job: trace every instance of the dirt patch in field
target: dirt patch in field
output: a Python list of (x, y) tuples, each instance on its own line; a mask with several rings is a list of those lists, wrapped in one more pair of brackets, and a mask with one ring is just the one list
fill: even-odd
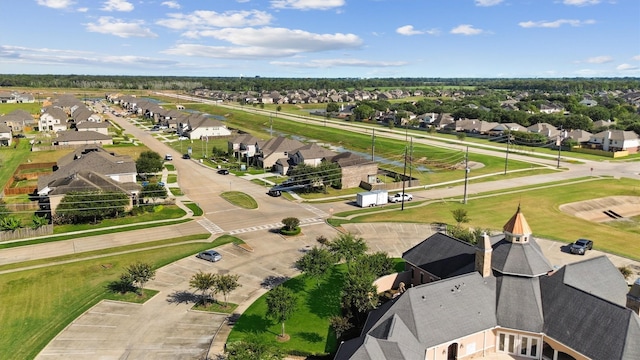
[(594, 222), (603, 222), (627, 218), (640, 215), (640, 197), (636, 196), (612, 196), (560, 205), (560, 210), (565, 213)]

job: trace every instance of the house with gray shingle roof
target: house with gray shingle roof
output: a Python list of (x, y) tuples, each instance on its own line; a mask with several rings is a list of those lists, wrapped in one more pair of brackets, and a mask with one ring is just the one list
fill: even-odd
[(80, 132), (81, 131), (94, 131), (104, 135), (108, 135), (108, 133), (109, 123), (105, 122), (104, 122), (82, 121), (84, 122), (77, 123), (76, 126), (76, 130)]
[(269, 168), (273, 167), (278, 159), (286, 158), (288, 159), (290, 153), (295, 153), (298, 149), (303, 147), (305, 144), (297, 140), (280, 136), (268, 140), (263, 144), (258, 143), (258, 145), (256, 157), (257, 165), (263, 168)]
[(178, 123), (178, 133), (191, 139), (205, 139), (211, 137), (222, 137), (231, 135), (231, 131), (227, 127), (222, 121), (201, 115), (193, 115), (185, 118)]
[(66, 131), (58, 131), (57, 136), (53, 141), (54, 145), (84, 145), (88, 144), (111, 145), (113, 144), (113, 139), (108, 135), (93, 130), (79, 131), (70, 130)]
[(12, 130), (6, 124), (2, 123), (0, 123), (0, 145), (3, 146), (10, 146), (12, 142)]
[(24, 110), (19, 109), (13, 111), (10, 113), (0, 117), (0, 122), (5, 124), (14, 132), (19, 132), (24, 130), (24, 127), (34, 125), (35, 123), (34, 119), (30, 113)]
[(44, 108), (39, 121), (39, 130), (42, 132), (55, 132), (67, 130), (67, 122), (69, 117), (65, 111), (58, 107), (50, 106), (45, 108)]
[(135, 161), (127, 156), (118, 155), (109, 152), (97, 145), (86, 145), (77, 148), (71, 153), (59, 159), (52, 173), (38, 178), (37, 192), (41, 199), (40, 202), (47, 204), (53, 213), (63, 197), (69, 192), (86, 190), (91, 191), (120, 191), (126, 193), (130, 198), (133, 205), (141, 188), (136, 182), (137, 171)]
[(640, 137), (634, 131), (612, 130), (607, 130), (591, 135), (588, 144), (592, 146), (592, 147), (606, 151), (618, 151), (625, 150), (632, 154), (634, 154), (640, 151)]
[(407, 270), (411, 275), (411, 287), (370, 313), (360, 337), (341, 343), (335, 359), (368, 360), (372, 359), (419, 360), (472, 359), (498, 353), (521, 359), (640, 359), (640, 280), (629, 291), (625, 279), (605, 255), (553, 269), (543, 255), (522, 212), (519, 208), (503, 228), (502, 235), (486, 236), (475, 246), (441, 233), (436, 233), (403, 254)]

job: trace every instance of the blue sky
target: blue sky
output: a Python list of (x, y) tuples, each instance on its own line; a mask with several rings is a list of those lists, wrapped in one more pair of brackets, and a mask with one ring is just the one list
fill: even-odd
[(0, 0), (0, 73), (21, 74), (54, 74), (285, 77), (492, 77), (640, 77), (640, 0), (170, 0)]

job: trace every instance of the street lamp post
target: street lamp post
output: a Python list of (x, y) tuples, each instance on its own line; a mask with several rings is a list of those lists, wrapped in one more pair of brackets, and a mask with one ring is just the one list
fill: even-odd
[(470, 169), (468, 165), (468, 147), (466, 148), (465, 161), (465, 172), (464, 189), (463, 204), (467, 204), (467, 193), (468, 179), (468, 175), (470, 171)]
[(506, 176), (507, 172), (508, 162), (508, 158), (510, 142), (510, 134), (507, 134), (507, 148), (505, 156), (505, 160), (504, 173)]

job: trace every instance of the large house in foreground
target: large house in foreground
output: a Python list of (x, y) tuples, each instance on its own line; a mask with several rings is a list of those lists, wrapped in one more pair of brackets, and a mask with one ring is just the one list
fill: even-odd
[(630, 292), (624, 278), (606, 256), (600, 256), (554, 269), (543, 255), (524, 216), (518, 208), (499, 236), (487, 236), (475, 246), (438, 232), (404, 253), (410, 286), (400, 295), (371, 312), (360, 337), (341, 344), (335, 359), (369, 360), (373, 359), (418, 360), (473, 359), (500, 352), (521, 359), (565, 360), (570, 359), (640, 359), (640, 282), (636, 282)]

